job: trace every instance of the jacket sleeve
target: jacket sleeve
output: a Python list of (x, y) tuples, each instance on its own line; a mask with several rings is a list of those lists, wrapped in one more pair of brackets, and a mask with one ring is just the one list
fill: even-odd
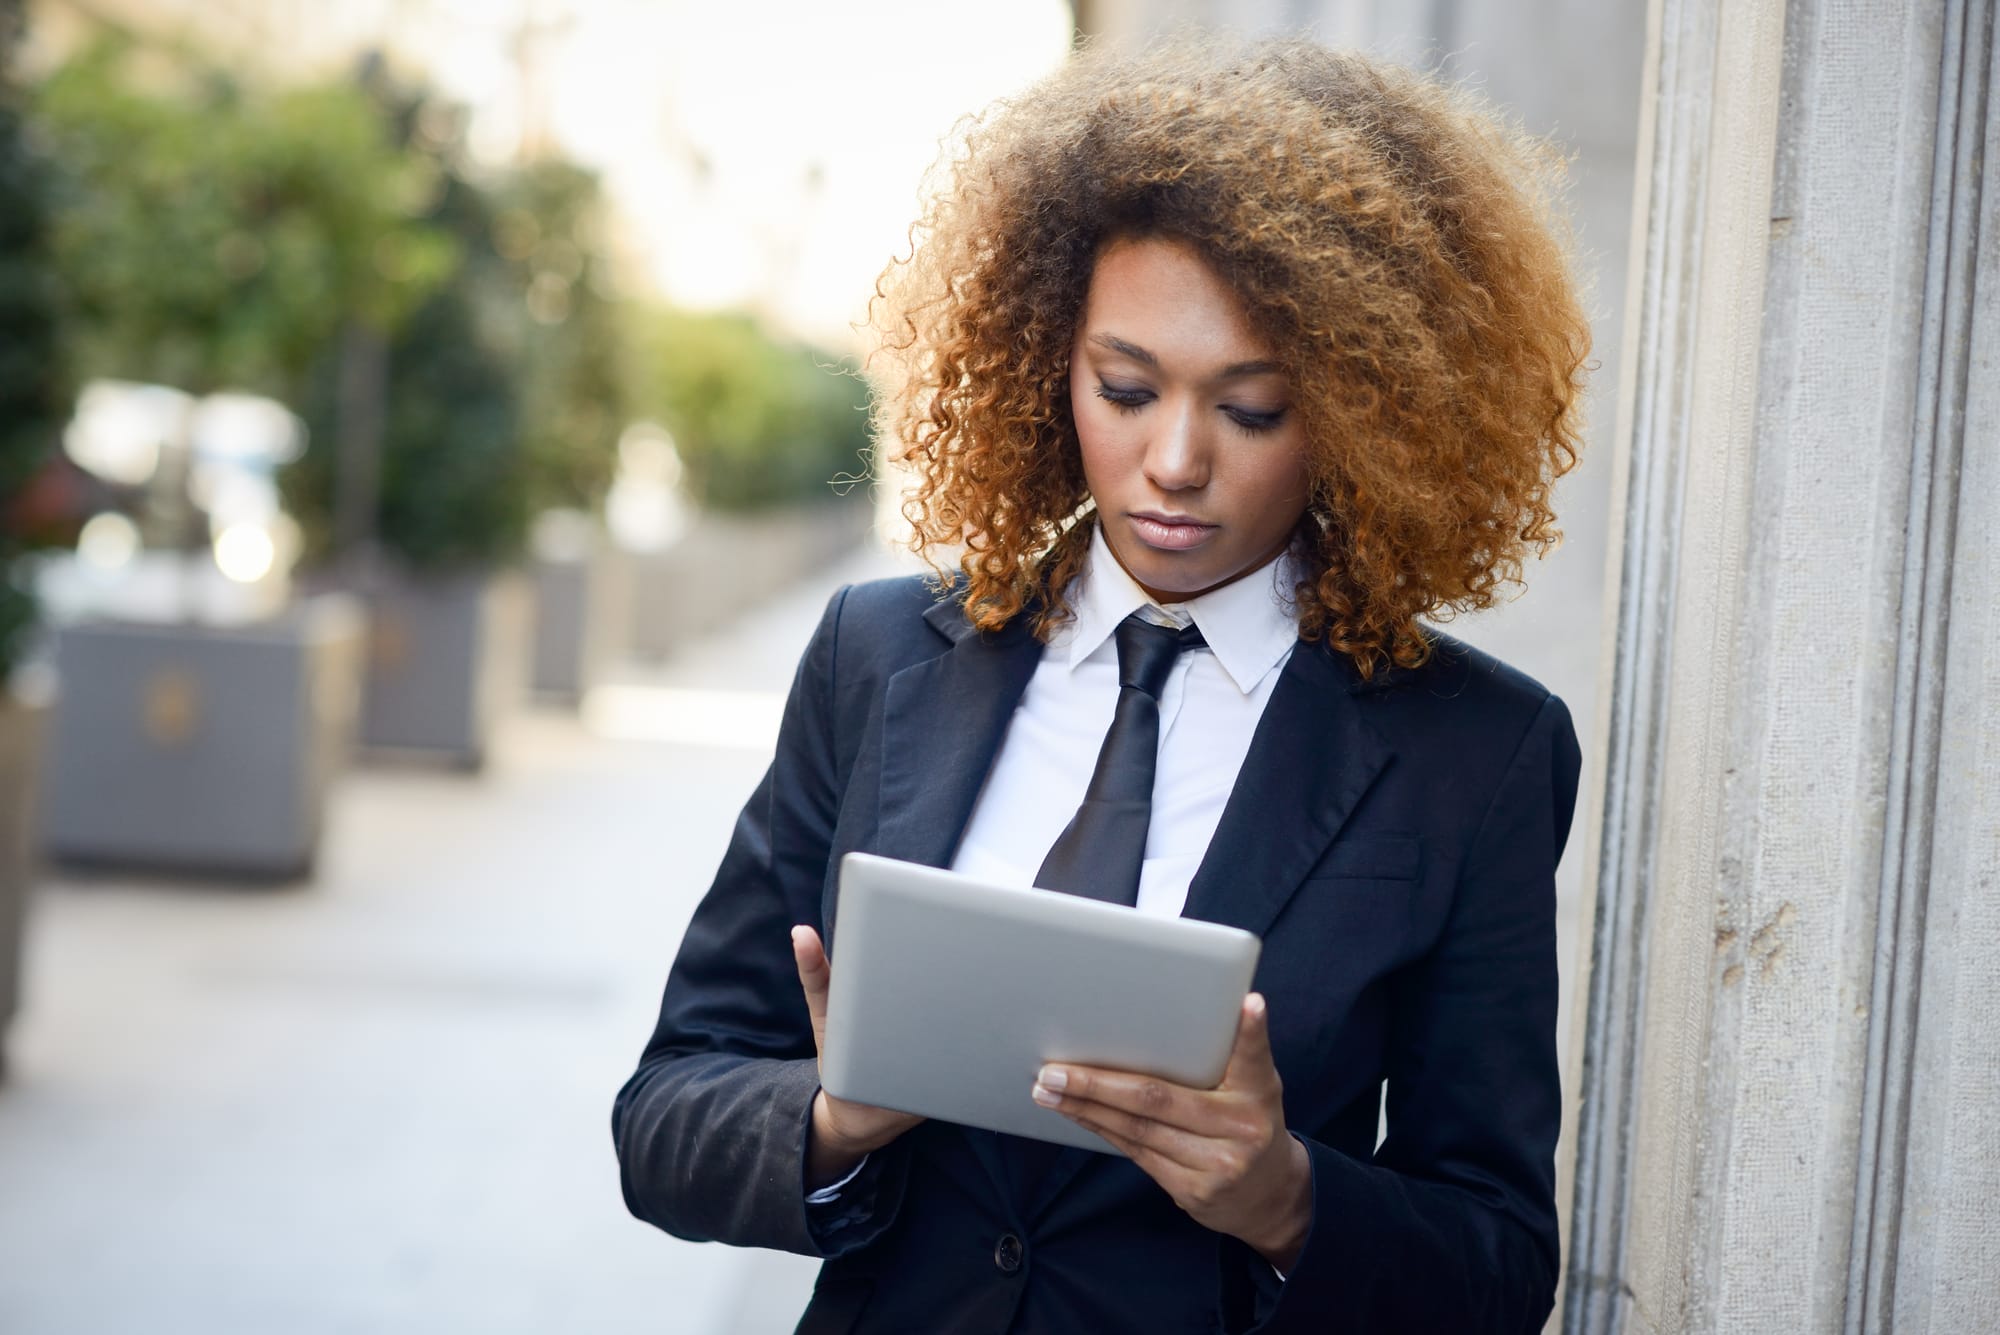
[(1567, 709), (1551, 694), (1528, 727), (1470, 845), (1446, 925), (1433, 951), (1397, 981), (1387, 1063), (1386, 1137), (1369, 1163), (1303, 1137), (1311, 1161), (1313, 1218), (1302, 1255), (1282, 1285), (1261, 1265), (1224, 1262), (1224, 1308), (1239, 1315), (1233, 1326), (1267, 1335), (1295, 1332), (1426, 1330), (1524, 1335), (1540, 1330), (1552, 1306), (1559, 1260), (1552, 1163), (1561, 1115), (1555, 1042), (1557, 982), (1554, 873), (1571, 825), (1580, 766), (1579, 750)]
[(739, 818), (714, 882), (691, 919), (665, 987), (657, 1025), (635, 1071), (614, 1099), (612, 1126), (625, 1202), (633, 1214), (679, 1237), (829, 1256), (863, 1245), (887, 1226), (901, 1197), (901, 1155), (878, 1152), (836, 1205), (806, 1207), (805, 1154), (811, 1106), (819, 1085), (812, 1031), (789, 944), (791, 926), (809, 923), (823, 932), (821, 896), (846, 774), (839, 761), (831, 705), (844, 588), (833, 597), (802, 659), (785, 706), (774, 760)]

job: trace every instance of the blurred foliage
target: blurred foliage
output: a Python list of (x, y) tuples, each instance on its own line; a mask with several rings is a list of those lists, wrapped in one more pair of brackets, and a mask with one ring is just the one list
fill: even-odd
[(520, 314), (515, 357), (521, 373), (522, 424), (529, 488), (535, 507), (596, 508), (610, 484), (616, 461), (616, 442), (629, 413), (624, 378), (624, 333), (620, 306), (607, 296), (613, 286), (599, 238), (603, 209), (597, 177), (572, 163), (544, 158), (518, 168), (494, 186), (492, 243), (508, 264)]
[(635, 337), (634, 400), (640, 411), (663, 422), (673, 434), (686, 471), (685, 488), (698, 503), (720, 510), (743, 511), (866, 491), (855, 486), (870, 476), (866, 386), (852, 371), (811, 348), (775, 339), (750, 317), (738, 314), (699, 314), (656, 308), (645, 313)]
[[(447, 282), (389, 346), (379, 514), (379, 537), (404, 561), (417, 567), (504, 560), (518, 553), (533, 511), (550, 506), (596, 507), (609, 485), (625, 415), (620, 328), (597, 238), (601, 202), (596, 176), (563, 160), (536, 160), (477, 183), (462, 165), (462, 121), (448, 104), (377, 83), (372, 90), (403, 144), (431, 158), (441, 188), (426, 220), (454, 240), (458, 262)], [(304, 459), (285, 479), (289, 504), (302, 516), (311, 549), (323, 552), (331, 516), (332, 460), (324, 452)], [(338, 407), (330, 391), (338, 368), (323, 367), (306, 413), (318, 437), (331, 437)]]
[[(809, 349), (775, 339), (748, 317), (631, 308), (614, 298), (601, 242), (603, 202), (595, 176), (570, 162), (538, 160), (479, 175), (465, 165), (462, 112), (366, 64), (354, 81), (272, 89), (242, 81), (179, 48), (163, 52), (114, 36), (85, 49), (44, 80), (34, 105), (58, 163), (52, 248), (73, 320), (72, 344), (80, 373), (168, 384), (198, 394), (224, 388), (265, 392), (295, 407), (309, 424), (309, 449), (280, 479), (287, 506), (306, 532), (308, 560), (331, 559), (342, 450), (381, 425), (374, 537), (389, 554), (414, 567), (503, 561), (519, 550), (532, 511), (552, 504), (594, 510), (612, 478), (619, 432), (634, 415), (658, 417), (676, 434), (695, 501), (735, 511), (827, 496), (867, 474), (866, 391), (858, 379)], [(381, 375), (365, 373), (379, 350)]]
[[(459, 260), (443, 287), (429, 297), (387, 346), (376, 533), (383, 546), (406, 566), (422, 569), (503, 561), (516, 555), (525, 538), (531, 501), (522, 441), (519, 335), (519, 296), (506, 265), (492, 244), (494, 216), (490, 198), (457, 168), (455, 140), (445, 139), (424, 150), (437, 154), (442, 187), (426, 220), (454, 239)], [(315, 369), (302, 408), (312, 436), (327, 447), (311, 450), (281, 478), (287, 505), (305, 531), (309, 559), (327, 559), (331, 550), (341, 374), (338, 356), (330, 355)], [(406, 129), (420, 118), (402, 114)]]
[[(281, 479), (288, 506), (306, 531), (309, 561), (332, 558), (334, 502), (342, 442), (371, 420), (381, 421), (375, 537), (388, 552), (414, 567), (505, 560), (520, 547), (531, 510), (547, 505), (595, 506), (609, 483), (623, 413), (621, 336), (596, 240), (600, 204), (595, 177), (565, 162), (533, 162), (493, 180), (476, 180), (463, 164), (463, 117), (451, 105), (398, 85), (373, 61), (355, 81), (266, 91), (113, 37), (88, 48), (45, 81), (38, 104), (65, 165), (57, 257), (78, 314), (78, 349), (86, 374), (154, 381), (201, 393), (224, 387), (263, 391), (299, 409), (311, 433), (307, 455)], [(380, 403), (341, 402), (369, 379), (343, 374), (342, 360), (373, 340), (387, 352)]]
[(19, 0), (0, 0), (0, 697), (36, 623), (36, 607), (25, 581), (22, 557), (34, 537), (20, 508), (28, 485), (54, 458), (73, 389), (65, 358), (59, 293), (50, 261), (49, 202), (51, 179), (46, 161), (30, 141), (21, 111), (21, 95), (11, 79), (10, 61), (22, 31), (22, 15)]
[(411, 567), (426, 568), (505, 561), (518, 554), (528, 528), (530, 498), (521, 446), (520, 395), (512, 366), (479, 331), (471, 284), (457, 281), (427, 302), (390, 350), (378, 531), (384, 543)]
[(79, 367), (86, 377), (109, 376), (171, 385), (200, 395), (227, 386), (294, 401), (302, 379), (350, 319), (388, 332), (448, 276), (457, 260), (450, 237), (424, 221), (440, 189), (434, 164), (396, 144), (378, 107), (357, 87), (335, 84), (263, 92), (246, 89), (213, 69), (142, 78), (133, 43), (112, 36), (93, 44), (51, 74), (40, 89), (36, 109), (63, 169), (55, 234), (57, 262), (74, 306)]

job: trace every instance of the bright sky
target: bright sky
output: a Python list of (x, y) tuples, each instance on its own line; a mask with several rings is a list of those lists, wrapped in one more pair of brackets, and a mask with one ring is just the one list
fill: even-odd
[(438, 83), (475, 106), (474, 144), (495, 155), (510, 155), (521, 132), (522, 83), (512, 44), (527, 12), (547, 27), (538, 49), (544, 62), (547, 126), (565, 153), (603, 169), (622, 220), (620, 244), (668, 296), (697, 307), (748, 304), (821, 339), (844, 341), (863, 312), (874, 279), (917, 213), (919, 180), (957, 118), (1023, 86), (1060, 63), (1068, 48), (1072, 21), (1067, 0), (783, 0), (735, 6), (689, 0), (546, 0), (515, 6), (484, 0), (433, 0), (401, 14), (401, 47), (414, 43)]

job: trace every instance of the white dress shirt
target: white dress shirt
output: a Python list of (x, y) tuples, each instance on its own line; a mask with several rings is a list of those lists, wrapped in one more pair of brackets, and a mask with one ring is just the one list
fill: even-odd
[(1179, 654), (1159, 700), (1160, 736), (1151, 817), (1137, 903), (1141, 912), (1179, 917), (1191, 882), (1216, 829), (1257, 725), (1297, 638), (1297, 625), (1288, 607), (1290, 562), (1283, 557), (1223, 587), (1179, 604), (1154, 604), (1113, 557), (1099, 528), (1084, 568), (1069, 592), (1073, 616), (1051, 639), (1009, 725), (951, 866), (953, 870), (991, 882), (1027, 887), (1082, 802), (1120, 693), (1115, 627), (1130, 614), (1142, 611), (1159, 624), (1199, 627), (1208, 647)]
[[(1207, 646), (1178, 655), (1159, 700), (1160, 736), (1152, 808), (1137, 904), (1141, 912), (1178, 917), (1238, 775), (1255, 729), (1297, 639), (1297, 625), (1287, 605), (1292, 586), (1291, 562), (1286, 555), (1223, 587), (1181, 603), (1155, 604), (1120, 566), (1097, 529), (1083, 570), (1068, 590), (1073, 617), (1052, 636), (1014, 714), (955, 855), (952, 870), (992, 882), (1030, 888), (1046, 854), (1079, 808), (1113, 717), (1120, 686), (1114, 628), (1135, 611), (1162, 625), (1199, 627)], [(831, 1205), (863, 1166), (858, 1165), (839, 1181), (807, 1194), (810, 1205)]]

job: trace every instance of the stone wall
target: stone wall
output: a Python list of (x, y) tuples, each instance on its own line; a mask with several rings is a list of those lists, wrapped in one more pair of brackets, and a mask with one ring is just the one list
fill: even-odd
[(1972, 1018), (2000, 1006), (2000, 849), (2000, 698), (1994, 554), (1996, 228), (1980, 165), (1996, 134), (1991, 6), (1819, 0), (1659, 0), (1650, 58), (1643, 233), (1633, 298), (1634, 376), (1625, 409), (1621, 563), (1581, 1136), (1566, 1329), (1581, 1331), (1959, 1331), (2000, 1328), (2000, 1230), (1990, 1212), (2000, 1155), (1993, 1119), (2000, 1040)]

